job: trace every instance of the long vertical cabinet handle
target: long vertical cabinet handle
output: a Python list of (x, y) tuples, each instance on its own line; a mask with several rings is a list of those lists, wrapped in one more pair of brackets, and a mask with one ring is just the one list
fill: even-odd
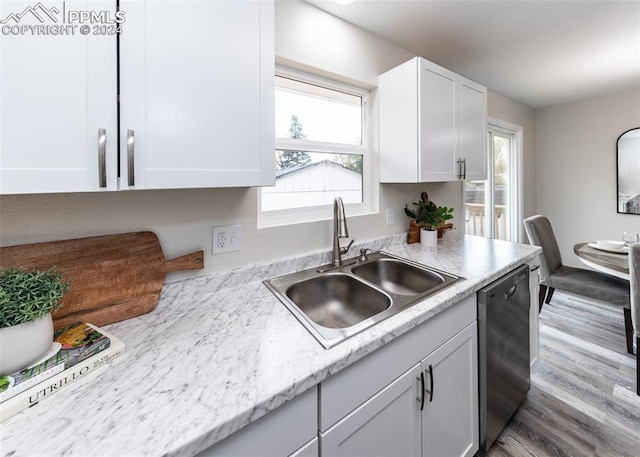
[(463, 175), (464, 176), (461, 178), (466, 180), (466, 158), (464, 158), (462, 159), (463, 167)]
[(457, 167), (457, 179), (462, 179), (462, 172), (461, 159), (458, 158), (456, 161)]
[(425, 380), (424, 373), (425, 372), (421, 371), (419, 379), (417, 376), (416, 379), (420, 380), (421, 385), (420, 390), (420, 396), (415, 399), (420, 402), (420, 411), (423, 411), (424, 407), (425, 393)]
[(106, 129), (100, 128), (98, 130), (98, 179), (100, 188), (107, 188), (106, 163)]
[(424, 371), (428, 371), (430, 378), (430, 390), (426, 389), (426, 387), (424, 391), (429, 394), (429, 402), (432, 402), (433, 398), (434, 385), (433, 368), (430, 364), (428, 370), (424, 370)]
[(135, 154), (135, 137), (134, 130), (127, 129), (127, 164), (128, 186), (135, 186), (135, 166), (134, 162)]

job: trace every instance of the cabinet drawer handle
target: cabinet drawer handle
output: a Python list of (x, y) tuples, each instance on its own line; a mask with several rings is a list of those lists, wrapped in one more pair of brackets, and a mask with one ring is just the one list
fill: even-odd
[(134, 130), (127, 129), (127, 159), (128, 181), (128, 186), (135, 186), (135, 167), (134, 163), (135, 153), (135, 139)]
[(106, 165), (106, 129), (100, 128), (98, 130), (98, 172), (99, 188), (107, 188)]
[(420, 390), (421, 395), (418, 397), (416, 397), (416, 400), (420, 402), (420, 411), (423, 411), (424, 407), (424, 403), (425, 395), (424, 396), (425, 390), (425, 383), (424, 372), (421, 371), (420, 376), (415, 378), (420, 381), (421, 385)]
[(434, 383), (433, 369), (432, 365), (429, 365), (429, 369), (424, 371), (428, 371), (430, 378), (430, 390), (429, 390), (425, 388), (425, 392), (429, 394), (429, 402), (432, 402), (433, 399)]

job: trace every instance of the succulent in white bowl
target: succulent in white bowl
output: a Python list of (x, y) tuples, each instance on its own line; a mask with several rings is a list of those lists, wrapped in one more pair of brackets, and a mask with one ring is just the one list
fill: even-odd
[(16, 268), (0, 270), (0, 375), (10, 374), (28, 366), (39, 359), (51, 346), (53, 339), (53, 322), (51, 314), (62, 306), (60, 300), (70, 286), (70, 282), (68, 278), (55, 272), (55, 266), (45, 271)]

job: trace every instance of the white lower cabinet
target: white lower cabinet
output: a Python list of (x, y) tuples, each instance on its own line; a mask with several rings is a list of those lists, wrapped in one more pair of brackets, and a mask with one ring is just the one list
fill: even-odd
[(286, 456), (318, 457), (317, 420), (317, 388), (313, 387), (307, 391), (244, 428), (198, 454), (198, 457), (280, 457)]
[(472, 457), (478, 449), (479, 438), (478, 405), (477, 324), (473, 323), (423, 360), (422, 367), (425, 378), (425, 400), (422, 418), (422, 457)]
[(293, 453), (290, 457), (318, 457), (319, 453), (319, 438), (315, 437), (299, 449)]
[[(472, 457), (479, 448), (478, 383), (476, 301), (474, 296), (466, 299), (324, 382), (320, 386), (320, 445), (322, 457), (393, 456), (453, 457)], [(345, 405), (351, 405), (361, 392), (370, 392), (377, 385), (377, 389), (356, 407), (346, 410)], [(398, 365), (403, 363), (405, 368), (399, 372)], [(395, 376), (389, 381), (388, 377), (395, 372)]]
[(325, 433), (321, 434), (322, 456), (341, 456), (345, 457), (370, 456), (410, 456), (419, 457), (421, 448), (421, 432), (420, 411), (418, 399), (420, 395), (420, 363), (416, 365)]

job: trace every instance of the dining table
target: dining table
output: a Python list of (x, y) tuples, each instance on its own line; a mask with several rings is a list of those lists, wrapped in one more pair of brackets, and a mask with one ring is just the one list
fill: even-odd
[(620, 252), (615, 252), (608, 250), (598, 249), (595, 242), (583, 242), (574, 245), (574, 252), (578, 257), (581, 262), (594, 269), (629, 281), (630, 279), (628, 252), (628, 248), (620, 250)]

